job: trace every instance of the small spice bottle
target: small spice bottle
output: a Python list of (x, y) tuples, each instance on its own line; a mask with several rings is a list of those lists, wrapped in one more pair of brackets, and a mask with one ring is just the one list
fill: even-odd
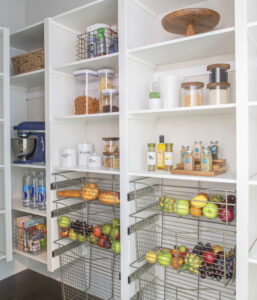
[(193, 155), (193, 151), (192, 150), (188, 150), (185, 156), (184, 161), (184, 170), (195, 170), (195, 160)]
[(172, 170), (173, 168), (173, 144), (171, 143), (166, 143), (165, 146), (165, 170), (168, 171)]
[(183, 164), (184, 164), (184, 160), (185, 156), (187, 153), (189, 149), (189, 146), (182, 146), (180, 153), (180, 163)]
[(200, 141), (196, 141), (193, 143), (195, 143), (193, 148), (194, 156), (195, 159), (199, 159), (201, 158), (202, 146), (202, 142)]
[(147, 170), (150, 171), (155, 171), (156, 169), (156, 144), (154, 143), (150, 143), (148, 144), (147, 159)]
[(218, 159), (218, 141), (215, 142), (211, 141), (210, 140), (210, 144), (209, 148), (212, 156), (212, 159)]
[(201, 161), (201, 171), (211, 171), (212, 169), (212, 158), (210, 150), (206, 149), (204, 149), (202, 154)]

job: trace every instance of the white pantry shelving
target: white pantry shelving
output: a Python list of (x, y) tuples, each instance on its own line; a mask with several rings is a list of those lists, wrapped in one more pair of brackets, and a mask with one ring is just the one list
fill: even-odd
[(58, 167), (58, 166), (54, 168), (55, 172), (62, 171), (76, 172), (89, 173), (105, 174), (114, 175), (118, 175), (120, 174), (119, 170), (113, 170), (109, 168), (101, 167), (103, 168), (93, 168), (95, 169), (89, 168), (77, 168), (79, 167), (74, 168), (70, 168)]
[(45, 169), (46, 167), (45, 165), (41, 164), (18, 164), (12, 163), (11, 166), (17, 168), (35, 169)]
[(41, 86), (44, 85), (44, 69), (39, 70), (22, 74), (16, 75), (11, 76), (11, 85), (13, 86), (26, 88), (28, 89)]
[(23, 212), (29, 214), (40, 216), (46, 217), (46, 211), (37, 209), (33, 209), (29, 207), (24, 207), (20, 198), (15, 198), (17, 199), (12, 199), (12, 209), (16, 211)]

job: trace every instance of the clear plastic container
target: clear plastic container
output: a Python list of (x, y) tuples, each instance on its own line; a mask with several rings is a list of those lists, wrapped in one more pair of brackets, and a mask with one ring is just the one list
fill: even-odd
[(75, 114), (77, 115), (86, 114), (90, 114), (99, 113), (98, 87), (97, 72), (90, 70), (80, 70), (73, 73), (74, 77), (74, 82), (75, 86), (74, 90), (75, 94)]
[(119, 110), (119, 93), (117, 90), (113, 89), (107, 89), (102, 91), (103, 105), (103, 113), (116, 112), (120, 111)]
[(104, 144), (104, 150), (103, 154), (106, 155), (119, 155), (119, 138), (117, 137), (109, 137), (111, 138), (106, 137), (108, 138), (103, 138)]
[(226, 82), (222, 82), (218, 83), (211, 83), (207, 85), (208, 91), (208, 104), (211, 105), (215, 105), (228, 104), (229, 102), (229, 93), (230, 83)]
[(187, 107), (194, 106), (198, 106), (203, 105), (203, 91), (204, 83), (202, 82), (184, 82), (186, 83), (182, 83), (182, 106)]
[(99, 112), (102, 113), (103, 111), (103, 98), (102, 94), (103, 90), (113, 89), (114, 88), (113, 79), (114, 81), (115, 72), (111, 69), (102, 69), (97, 72), (98, 76), (98, 81), (99, 105)]

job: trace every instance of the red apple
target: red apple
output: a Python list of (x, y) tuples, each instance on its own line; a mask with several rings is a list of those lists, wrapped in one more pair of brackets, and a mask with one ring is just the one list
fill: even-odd
[(62, 228), (61, 233), (60, 231), (60, 236), (64, 238), (68, 237), (69, 235), (69, 229), (67, 228)]
[(103, 236), (99, 238), (98, 243), (99, 247), (104, 248), (104, 242), (105, 242), (107, 238)]
[(235, 216), (234, 217), (234, 212), (232, 207), (222, 207), (221, 209), (220, 207), (219, 214), (219, 218), (224, 222), (229, 221), (227, 222), (231, 222), (233, 221)]
[(209, 250), (205, 252), (204, 251), (203, 257), (204, 261), (208, 264), (214, 264), (217, 258), (217, 256), (213, 251)]
[(186, 249), (181, 255), (181, 256), (184, 260), (186, 256), (189, 252), (189, 250), (187, 247)]
[(101, 226), (95, 226), (93, 230), (93, 232), (94, 236), (99, 238), (102, 234), (101, 230)]

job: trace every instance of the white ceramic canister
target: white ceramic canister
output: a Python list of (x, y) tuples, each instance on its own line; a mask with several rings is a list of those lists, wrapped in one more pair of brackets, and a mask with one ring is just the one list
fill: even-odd
[(81, 142), (83, 143), (77, 145), (78, 157), (78, 166), (81, 167), (87, 167), (88, 165), (88, 159), (91, 154), (92, 156), (93, 150), (93, 144), (90, 144), (85, 141)]
[(161, 109), (162, 107), (162, 102), (159, 90), (159, 82), (156, 80), (155, 80), (151, 82), (149, 88), (150, 91), (148, 100), (147, 105), (148, 105), (148, 109), (153, 110)]
[(163, 106), (164, 109), (167, 109), (180, 106), (180, 100), (181, 86), (181, 82), (179, 77), (175, 75), (166, 75), (168, 76), (164, 76), (160, 77), (160, 93)]
[(95, 153), (94, 153), (88, 157), (88, 167), (91, 168), (100, 168), (102, 166), (101, 157), (102, 156), (99, 156)]
[(61, 148), (60, 155), (60, 163), (62, 167), (76, 167), (77, 165), (77, 149), (72, 147), (71, 147), (68, 146), (62, 149)]

